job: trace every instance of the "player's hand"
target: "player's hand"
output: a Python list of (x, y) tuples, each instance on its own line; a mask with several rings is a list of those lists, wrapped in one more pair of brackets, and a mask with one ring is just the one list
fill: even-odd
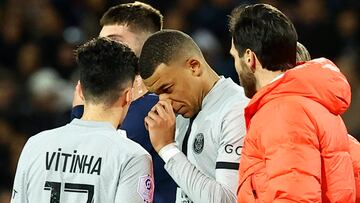
[(169, 101), (159, 101), (151, 110), (145, 118), (145, 124), (149, 132), (151, 142), (155, 150), (159, 153), (160, 149), (168, 144), (173, 143), (175, 139), (175, 120), (176, 122), (175, 114), (171, 105)]
[(81, 88), (79, 80), (75, 88), (74, 93), (73, 101), (72, 106), (73, 107), (80, 105), (84, 105), (84, 103), (83, 99), (80, 95), (82, 94), (80, 94)]

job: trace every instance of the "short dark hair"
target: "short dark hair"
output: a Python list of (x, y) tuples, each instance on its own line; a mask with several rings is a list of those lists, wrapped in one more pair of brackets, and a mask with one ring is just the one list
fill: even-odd
[(172, 61), (180, 56), (184, 56), (190, 53), (197, 53), (202, 56), (200, 49), (193, 40), (190, 36), (180, 31), (167, 29), (153, 33), (145, 42), (142, 49), (139, 60), (139, 71), (142, 78), (145, 79), (149, 78), (154, 72), (156, 67), (163, 63), (168, 65)]
[(96, 38), (80, 46), (76, 51), (76, 59), (80, 69), (80, 80), (85, 100), (90, 101), (95, 104), (103, 103), (108, 106), (112, 105), (120, 97), (122, 90), (123, 90), (131, 85), (135, 77), (137, 70), (137, 64), (138, 60), (134, 53), (124, 44), (119, 43), (106, 38)]
[(119, 25), (128, 25), (132, 30), (136, 31), (140, 30), (145, 31), (152, 33), (161, 30), (163, 25), (163, 17), (161, 13), (156, 9), (149, 5), (141, 2), (137, 2), (132, 3), (122, 4), (117, 5), (110, 8), (105, 12), (100, 21), (101, 26), (118, 24)]
[(240, 56), (243, 55), (246, 49), (251, 49), (257, 56), (263, 67), (272, 71), (282, 70), (283, 71), (294, 67), (296, 63), (296, 52), (297, 34), (293, 24), (287, 16), (274, 7), (266, 4), (255, 4), (253, 5), (242, 5), (234, 9), (231, 14), (229, 23), (230, 29), (233, 39), (234, 45)]

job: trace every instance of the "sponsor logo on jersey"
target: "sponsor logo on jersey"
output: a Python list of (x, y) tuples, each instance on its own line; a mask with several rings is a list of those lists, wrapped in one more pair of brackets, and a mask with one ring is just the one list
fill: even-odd
[(235, 146), (231, 144), (227, 144), (226, 146), (225, 144), (225, 151), (228, 155), (229, 154), (235, 153), (240, 156), (241, 154), (242, 146)]
[(196, 154), (200, 154), (203, 150), (204, 146), (204, 137), (203, 133), (200, 133), (196, 135), (193, 143), (193, 150)]
[(139, 177), (138, 186), (137, 191), (138, 193), (144, 201), (145, 202), (153, 202), (154, 184), (152, 176), (148, 175), (143, 176)]

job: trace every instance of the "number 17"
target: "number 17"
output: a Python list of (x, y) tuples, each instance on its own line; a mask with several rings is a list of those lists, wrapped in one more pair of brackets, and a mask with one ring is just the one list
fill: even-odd
[[(90, 203), (93, 201), (94, 189), (94, 185), (84, 184), (69, 183), (65, 183), (65, 186), (64, 191), (67, 192), (88, 193), (88, 198), (86, 203)], [(61, 183), (59, 182), (54, 182), (46, 181), (44, 186), (44, 190), (51, 190), (50, 203), (60, 203), (60, 195)]]

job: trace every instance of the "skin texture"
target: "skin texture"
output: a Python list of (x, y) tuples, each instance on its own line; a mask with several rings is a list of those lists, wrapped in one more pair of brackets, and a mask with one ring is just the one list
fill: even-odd
[(239, 77), (239, 80), (244, 89), (245, 93), (245, 94), (248, 98), (252, 98), (256, 93), (256, 84), (257, 82), (254, 74), (246, 64), (244, 60), (244, 58), (240, 58), (238, 52), (235, 48), (232, 42), (232, 48), (231, 46), (230, 54), (233, 56), (234, 60), (235, 67)]
[(153, 75), (147, 79), (144, 80), (144, 83), (150, 91), (156, 93), (160, 96), (160, 100), (166, 100), (171, 101), (171, 104), (175, 113), (183, 115), (185, 117), (191, 117), (199, 111), (201, 104), (201, 98), (198, 97), (201, 92), (201, 85), (197, 79), (193, 74), (192, 70), (185, 68), (172, 66), (168, 66), (164, 64), (160, 64), (156, 69)]
[[(151, 34), (146, 32), (137, 32), (133, 31), (128, 25), (120, 25), (116, 24), (112, 25), (107, 25), (103, 26), (99, 34), (99, 37), (107, 37), (115, 41), (125, 43), (129, 48), (133, 50), (136, 56), (139, 57), (142, 47), (145, 41)], [(145, 86), (142, 81), (141, 77), (137, 75), (134, 81), (132, 93), (132, 99), (135, 100), (146, 94), (147, 90)], [(80, 87), (79, 81), (77, 85), (74, 92), (73, 107), (79, 105), (83, 105), (84, 103), (83, 98), (79, 95), (79, 91), (75, 90)]]
[(182, 58), (184, 57), (176, 57), (181, 59), (170, 62), (168, 65), (164, 64), (160, 64), (155, 70), (152, 76), (144, 80), (144, 83), (150, 91), (158, 94), (161, 100), (154, 106), (145, 119), (145, 125), (147, 126), (152, 144), (155, 150), (159, 152), (162, 147), (174, 142), (175, 138), (175, 113), (180, 114), (184, 117), (190, 118), (197, 114), (201, 109), (202, 102), (204, 98), (213, 86), (219, 79), (219, 77), (208, 65), (205, 61), (202, 56), (194, 54), (193, 56)]
[(176, 121), (175, 114), (171, 105), (171, 102), (163, 100), (158, 102), (152, 109), (145, 118), (145, 125), (148, 127), (150, 139), (155, 150), (158, 152), (160, 151), (162, 147), (166, 146), (166, 145), (174, 142), (175, 136), (175, 123)]
[(273, 81), (277, 77), (283, 73), (282, 71), (271, 71), (264, 68), (262, 66), (255, 53), (251, 49), (246, 49), (244, 55), (240, 56), (232, 41), (232, 47), (231, 45), (230, 53), (234, 59), (234, 64), (237, 72), (239, 76), (240, 83), (244, 88), (245, 94), (248, 98), (252, 98), (256, 93), (260, 89)]
[[(115, 41), (121, 42), (129, 46), (129, 48), (133, 50), (136, 56), (139, 57), (142, 47), (147, 38), (151, 35), (151, 33), (134, 30), (129, 26), (125, 24), (119, 25), (120, 24), (116, 24), (112, 25), (107, 25), (103, 26), (99, 34), (100, 37), (107, 37)], [(142, 78), (138, 75), (137, 74), (134, 81), (132, 94), (133, 100), (135, 100), (139, 98), (147, 93), (147, 89), (143, 83)]]
[(130, 27), (127, 25), (121, 25), (116, 24), (112, 25), (107, 25), (103, 26), (99, 34), (99, 37), (107, 37), (115, 41), (121, 42), (128, 45), (133, 51), (134, 51), (135, 55), (139, 57), (142, 47), (145, 41), (150, 34), (151, 33), (138, 32), (132, 31)]
[[(112, 105), (110, 107), (103, 104), (94, 104), (85, 100), (84, 109), (84, 113), (81, 120), (98, 121), (106, 121), (111, 123), (114, 127), (115, 128), (117, 128), (119, 124), (121, 124), (124, 119), (129, 107), (131, 103), (131, 87), (130, 89), (131, 84), (129, 84), (129, 88), (126, 88), (116, 102)], [(80, 86), (79, 90), (79, 94), (83, 97), (83, 93)]]

